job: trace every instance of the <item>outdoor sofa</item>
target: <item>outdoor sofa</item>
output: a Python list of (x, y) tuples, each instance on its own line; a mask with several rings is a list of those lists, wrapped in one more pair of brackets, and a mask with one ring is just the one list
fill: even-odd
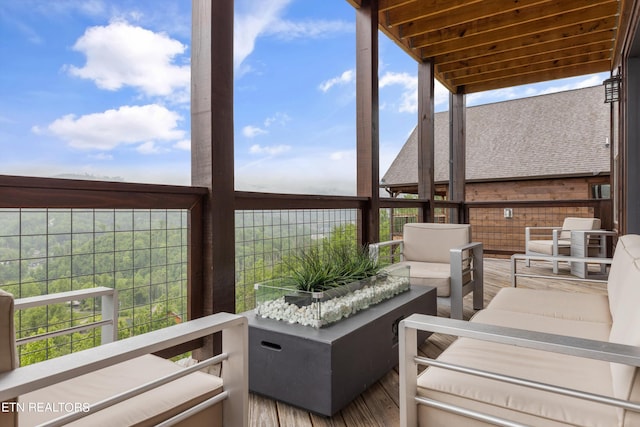
[[(128, 426), (246, 426), (248, 421), (248, 361), (247, 357), (248, 325), (246, 317), (225, 313), (219, 313), (169, 327), (23, 367), (17, 367), (14, 322), (14, 300), (11, 295), (0, 290), (0, 427), (24, 427), (44, 424), (50, 426), (64, 425), (97, 427)], [(184, 368), (171, 361), (150, 354), (213, 334), (222, 332), (223, 353), (199, 365)], [(199, 371), (202, 367), (216, 363), (222, 363), (220, 377)]]
[[(475, 426), (498, 425), (624, 427), (640, 426), (640, 309), (640, 235), (628, 235), (620, 238), (616, 246), (607, 285), (607, 294), (565, 292), (545, 289), (503, 288), (485, 309), (479, 312), (468, 322), (422, 315), (413, 315), (402, 321), (400, 331), (400, 401), (402, 426)], [(459, 337), (435, 360), (416, 356), (416, 334), (418, 330), (450, 334)], [(418, 376), (417, 365), (429, 366)]]

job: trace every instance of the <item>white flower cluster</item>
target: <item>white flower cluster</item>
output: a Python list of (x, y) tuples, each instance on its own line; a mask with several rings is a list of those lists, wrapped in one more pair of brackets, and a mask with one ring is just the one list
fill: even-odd
[(317, 328), (336, 322), (342, 318), (346, 318), (360, 311), (396, 295), (408, 289), (408, 277), (388, 276), (383, 283), (378, 282), (375, 286), (369, 286), (336, 298), (321, 302), (313, 302), (308, 305), (300, 307), (294, 304), (287, 303), (284, 296), (258, 304), (254, 312), (262, 317), (288, 322), (292, 324), (296, 323)]

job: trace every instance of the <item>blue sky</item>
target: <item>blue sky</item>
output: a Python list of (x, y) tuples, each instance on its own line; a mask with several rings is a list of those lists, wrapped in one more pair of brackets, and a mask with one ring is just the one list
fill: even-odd
[[(186, 185), (190, 184), (190, 152), (189, 81), (191, 1), (183, 0), (0, 0), (0, 137), (0, 174), (39, 176), (82, 176), (138, 182)], [(237, 190), (351, 195), (355, 193), (355, 12), (346, 0), (236, 0), (235, 37), (235, 186)], [(385, 36), (380, 34), (380, 170), (382, 176), (416, 124), (417, 65)], [(608, 75), (602, 74), (468, 95), (468, 106), (600, 84)], [(436, 84), (436, 111), (447, 110), (448, 97), (445, 89)]]

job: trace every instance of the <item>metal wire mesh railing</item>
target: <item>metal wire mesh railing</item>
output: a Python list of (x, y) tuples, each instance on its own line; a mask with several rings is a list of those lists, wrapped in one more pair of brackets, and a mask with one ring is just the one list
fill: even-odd
[(355, 243), (357, 238), (356, 225), (357, 209), (294, 209), (290, 210), (246, 210), (236, 211), (236, 311), (240, 312), (254, 308), (254, 283), (272, 279), (281, 273), (285, 259), (300, 251), (330, 240), (343, 239)]
[[(20, 298), (101, 286), (118, 289), (119, 298), (119, 337), (123, 338), (167, 326), (187, 317), (187, 209), (36, 209), (0, 209), (0, 288)], [(21, 310), (16, 314), (16, 326), (18, 338), (94, 321), (100, 317), (99, 301), (90, 300)], [(68, 337), (58, 337), (19, 346), (18, 350), (22, 364), (31, 363), (100, 344), (99, 329), (86, 333), (75, 333)]]

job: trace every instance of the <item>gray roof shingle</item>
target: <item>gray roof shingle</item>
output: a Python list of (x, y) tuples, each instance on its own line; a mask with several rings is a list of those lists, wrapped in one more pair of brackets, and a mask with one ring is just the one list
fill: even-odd
[[(608, 173), (610, 168), (610, 149), (605, 145), (610, 131), (610, 106), (604, 103), (604, 90), (602, 86), (586, 88), (471, 107), (466, 110), (466, 180), (487, 180), (518, 179), (535, 177)], [(412, 133), (384, 176), (384, 185), (417, 184), (417, 128)], [(435, 182), (447, 181), (449, 148), (448, 139), (448, 111), (435, 114)]]

